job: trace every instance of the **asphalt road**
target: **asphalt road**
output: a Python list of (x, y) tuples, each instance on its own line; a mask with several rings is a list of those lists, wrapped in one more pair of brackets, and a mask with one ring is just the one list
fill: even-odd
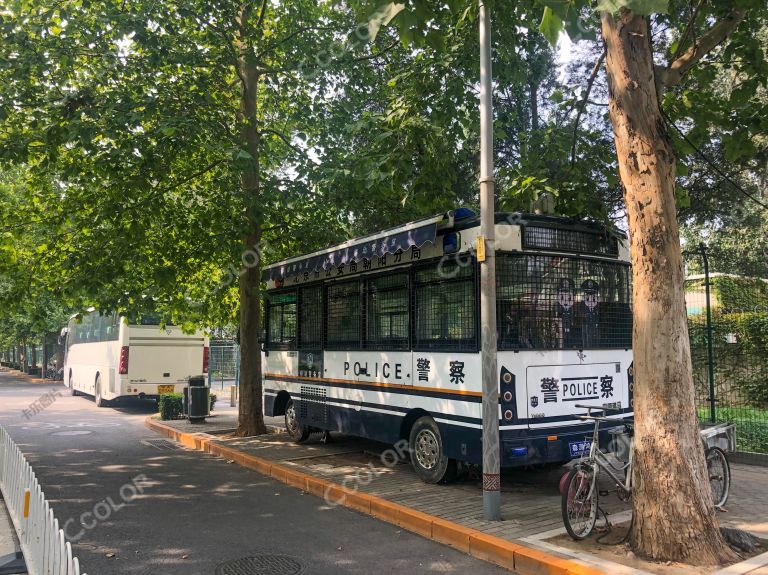
[[(8, 430), (31, 462), (61, 525), (65, 525), (68, 537), (75, 540), (74, 549), (88, 575), (133, 574), (174, 575), (249, 573), (303, 573), (307, 575), (374, 573), (452, 573), (493, 574), (508, 572), (360, 513), (343, 508), (329, 507), (323, 500), (212, 456), (175, 447), (144, 427), (144, 418), (154, 411), (154, 402), (136, 402), (116, 408), (96, 408), (91, 398), (69, 396), (65, 387), (29, 383), (0, 372), (0, 423)], [(262, 555), (284, 556), (279, 570), (217, 571), (217, 565), (249, 557), (259, 557), (249, 564), (265, 566), (271, 559)], [(39, 413), (26, 419), (23, 412), (37, 399), (50, 391), (55, 401)]]

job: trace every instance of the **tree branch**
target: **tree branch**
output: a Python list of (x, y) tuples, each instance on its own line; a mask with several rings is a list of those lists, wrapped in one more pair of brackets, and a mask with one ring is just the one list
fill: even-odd
[(595, 64), (588, 79), (585, 92), (581, 100), (577, 105), (577, 114), (574, 123), (571, 152), (571, 167), (575, 166), (576, 156), (576, 149), (577, 145), (579, 124), (588, 102), (591, 91), (602, 64), (605, 59), (607, 51), (605, 47)]
[(267, 0), (263, 0), (261, 5), (260, 12), (257, 22), (256, 27), (259, 31), (263, 32), (262, 27), (264, 22), (266, 11), (267, 4)]
[(306, 26), (296, 30), (279, 40), (271, 43), (257, 54), (257, 59), (260, 60), (267, 54), (273, 50), (300, 35), (310, 31), (329, 30), (334, 30), (334, 27), (312, 25), (310, 26)]
[(667, 67), (659, 66), (655, 67), (656, 82), (668, 88), (677, 85), (688, 72), (705, 56), (724, 41), (735, 30), (745, 17), (747, 10), (743, 8), (733, 8), (727, 16), (716, 24), (695, 42), (681, 55), (670, 63)]
[(281, 139), (287, 146), (296, 152), (306, 156), (306, 152), (294, 145), (286, 135), (279, 131), (274, 129), (263, 128), (259, 130), (262, 134), (266, 133), (274, 135)]
[[(688, 23), (680, 39), (677, 47), (670, 61), (676, 60), (682, 51), (688, 39), (689, 34), (694, 30), (695, 23), (700, 9), (704, 1), (705, 0), (700, 0), (692, 12)], [(696, 44), (695, 36), (694, 38), (694, 44)]]
[(397, 46), (400, 40), (396, 40), (383, 48), (378, 52), (363, 56), (346, 59), (339, 59), (330, 61), (326, 64), (319, 63), (310, 67), (304, 67), (305, 60), (289, 67), (274, 68), (260, 65), (259, 72), (264, 75), (290, 73), (300, 71), (311, 71), (317, 68), (329, 68), (336, 65), (354, 63), (375, 59), (382, 56)]

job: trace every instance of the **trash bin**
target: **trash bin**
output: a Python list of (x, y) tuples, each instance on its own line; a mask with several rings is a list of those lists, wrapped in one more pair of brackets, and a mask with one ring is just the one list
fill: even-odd
[(185, 390), (187, 395), (188, 407), (187, 411), (190, 423), (204, 423), (206, 418), (209, 414), (209, 388), (205, 386), (205, 379), (202, 375), (189, 378), (189, 383)]

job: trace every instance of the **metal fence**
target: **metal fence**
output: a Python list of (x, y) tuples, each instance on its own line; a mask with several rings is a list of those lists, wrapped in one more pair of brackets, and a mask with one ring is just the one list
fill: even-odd
[[(700, 421), (714, 423), (727, 422), (736, 423), (736, 448), (739, 452), (768, 454), (768, 295), (768, 284), (762, 285), (761, 280), (709, 273), (705, 252), (702, 252), (705, 274), (690, 278), (686, 286), (686, 302), (697, 408)], [(718, 285), (723, 286), (718, 291), (713, 288)]]
[(208, 378), (209, 386), (213, 389), (228, 389), (231, 385), (239, 386), (240, 349), (238, 345), (234, 343), (219, 344), (211, 343), (209, 351), (209, 367)]
[(13, 522), (16, 528), (29, 575), (81, 575), (78, 557), (74, 557), (70, 543), (65, 541), (65, 536), (47, 501), (32, 468), (4, 428), (0, 425), (0, 489)]

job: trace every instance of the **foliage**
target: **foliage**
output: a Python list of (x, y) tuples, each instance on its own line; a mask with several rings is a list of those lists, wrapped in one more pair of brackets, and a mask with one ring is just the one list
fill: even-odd
[[(686, 246), (705, 242), (711, 271), (763, 278), (768, 278), (768, 260), (765, 256), (768, 251), (768, 217), (765, 210), (758, 206), (752, 206), (740, 194), (738, 198), (733, 198), (731, 194), (716, 194), (725, 196), (724, 215), (707, 215), (708, 220), (700, 223), (691, 220), (682, 227), (682, 235)], [(694, 249), (685, 253), (689, 273), (703, 273), (703, 263), (701, 257)], [(741, 208), (730, 207), (731, 202), (737, 203)], [(714, 209), (708, 206), (707, 213)]]
[[(737, 407), (716, 407), (716, 423), (736, 423), (736, 447), (738, 451), (760, 453), (768, 453), (768, 409)], [(698, 410), (699, 420), (710, 422), (710, 410), (703, 407)]]
[[(407, 48), (393, 49), (375, 70), (358, 70), (360, 76), (345, 77), (346, 90), (333, 110), (350, 119), (348, 130), (337, 135), (341, 144), (330, 143), (322, 162), (329, 166), (328, 186), (348, 197), (347, 182), (370, 193), (356, 195), (350, 210), (355, 216), (354, 231), (365, 232), (460, 205), (477, 206), (479, 135), (477, 92), (478, 72), (477, 3), (455, 2), (439, 5), (429, 2), (409, 2), (393, 17), (391, 26), (380, 28), (379, 37), (398, 38)], [(533, 1), (513, 3), (494, 13), (495, 149), (499, 201), (503, 209), (530, 210), (531, 204), (547, 187), (555, 191), (555, 213), (606, 219), (617, 212), (622, 198), (608, 136), (574, 118), (583, 78), (568, 86), (556, 77), (555, 52), (542, 35), (532, 31), (538, 24)], [(375, 2), (354, 2), (362, 14), (375, 9)], [(400, 35), (393, 37), (393, 26)]]
[[(768, 308), (750, 308), (754, 311), (730, 311), (722, 312), (718, 310), (712, 316), (713, 342), (727, 349), (734, 346), (725, 343), (727, 335), (734, 334), (742, 351), (759, 353), (768, 359)], [(689, 315), (689, 329), (692, 345), (706, 345), (706, 314)]]
[[(748, 405), (763, 407), (768, 405), (768, 307), (758, 308), (751, 307), (751, 311), (733, 311), (733, 308), (718, 308), (712, 315), (712, 334), (716, 396), (721, 405), (743, 406)], [(706, 314), (689, 315), (689, 331), (692, 355), (699, 360), (694, 362), (694, 377), (698, 382), (699, 387), (708, 387), (708, 368), (706, 347), (708, 335), (707, 331)]]
[(761, 306), (768, 310), (768, 281), (758, 278), (720, 276), (711, 279), (712, 286), (721, 304), (725, 311), (746, 310)]
[(158, 400), (158, 405), (160, 416), (162, 420), (169, 420), (178, 419), (182, 416), (183, 408), (183, 395), (178, 393), (174, 393), (170, 394), (161, 394)]
[(38, 196), (29, 189), (29, 171), (22, 168), (13, 168), (0, 172), (0, 216), (4, 226), (0, 228), (0, 350), (21, 343), (31, 343), (39, 340), (43, 333), (57, 333), (69, 315), (69, 311), (58, 298), (55, 292), (40, 287), (37, 280), (39, 274), (44, 273), (39, 267), (39, 257), (46, 249), (51, 232), (45, 219), (23, 218), (18, 214), (26, 214), (30, 204), (35, 202)]

